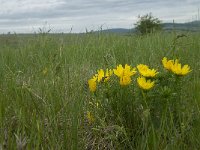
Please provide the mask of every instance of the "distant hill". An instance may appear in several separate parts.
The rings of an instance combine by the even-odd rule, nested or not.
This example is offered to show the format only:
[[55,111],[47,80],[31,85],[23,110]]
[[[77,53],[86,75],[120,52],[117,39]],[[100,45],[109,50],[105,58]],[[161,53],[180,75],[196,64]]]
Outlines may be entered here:
[[[187,31],[200,31],[200,21],[192,21],[194,22],[182,23],[163,23],[162,25],[164,30],[168,31],[172,30]],[[135,32],[135,31],[134,27],[133,29],[117,28],[112,28],[114,29],[108,29],[102,30],[102,32],[111,33],[122,33],[120,34],[126,33],[124,34],[129,33]]]
[[110,29],[102,30],[102,32],[111,33],[130,33],[135,31],[135,29],[131,29],[119,28],[112,28],[114,29]]
[[163,26],[164,30],[175,30],[173,29],[178,30],[195,31],[200,31],[200,21],[192,21],[194,22],[182,23],[164,23]]

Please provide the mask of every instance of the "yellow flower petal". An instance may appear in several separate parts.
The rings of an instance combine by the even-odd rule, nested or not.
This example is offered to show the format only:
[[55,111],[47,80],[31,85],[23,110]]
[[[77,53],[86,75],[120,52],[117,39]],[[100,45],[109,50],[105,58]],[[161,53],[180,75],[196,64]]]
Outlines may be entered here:
[[148,66],[143,64],[139,64],[138,66],[137,64],[137,68],[140,74],[145,77],[154,77],[159,73],[154,69],[149,69],[149,67]]
[[95,92],[97,87],[96,78],[91,78],[93,79],[89,79],[88,82],[89,88],[91,92]]
[[162,63],[165,69],[170,70],[171,70],[172,65],[173,67],[174,61],[172,60],[167,60],[167,58],[165,56],[162,60]]
[[120,78],[120,85],[125,86],[130,84],[131,82],[131,77],[129,76],[124,76]]
[[187,73],[191,72],[190,68],[188,65],[184,65],[182,68],[181,62],[180,64],[178,59],[174,60],[176,61],[172,60],[167,60],[167,59],[165,56],[162,61],[164,68],[172,72],[177,75],[183,76],[189,74]]
[[153,88],[155,84],[154,81],[149,80],[151,79],[147,80],[146,79],[145,77],[138,77],[137,80],[137,82],[140,88],[146,90],[148,90],[152,88],[152,86]]
[[101,69],[97,71],[98,73],[98,77],[97,81],[100,82],[101,82],[101,81],[104,77],[104,71],[105,70]]
[[116,67],[118,68],[113,70],[115,75],[117,75],[119,77],[123,76],[124,69],[121,64]]
[[127,64],[126,63],[124,68],[121,64],[119,65],[118,65],[116,69],[113,70],[115,75],[119,77],[120,79],[120,85],[129,85],[131,82],[131,75],[132,77],[135,73],[136,75],[136,68],[132,68],[131,70],[131,66],[130,66]]

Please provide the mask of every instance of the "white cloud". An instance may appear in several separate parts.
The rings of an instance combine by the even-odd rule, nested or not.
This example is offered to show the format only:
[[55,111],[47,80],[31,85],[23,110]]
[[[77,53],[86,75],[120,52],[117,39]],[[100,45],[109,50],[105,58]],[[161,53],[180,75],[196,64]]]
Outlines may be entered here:
[[165,22],[172,21],[173,19],[177,22],[181,22],[190,21],[197,13],[198,6],[200,8],[199,0],[170,0],[166,1],[160,0],[0,0],[0,33],[5,33],[9,31],[24,32],[31,32],[36,29],[43,26],[46,21],[52,27],[54,31],[61,31],[68,32],[73,25],[73,31],[77,32],[84,31],[86,27],[90,29],[96,29],[103,24],[105,28],[116,27],[132,28],[139,14],[145,14],[151,12],[157,17],[162,19],[164,23]]

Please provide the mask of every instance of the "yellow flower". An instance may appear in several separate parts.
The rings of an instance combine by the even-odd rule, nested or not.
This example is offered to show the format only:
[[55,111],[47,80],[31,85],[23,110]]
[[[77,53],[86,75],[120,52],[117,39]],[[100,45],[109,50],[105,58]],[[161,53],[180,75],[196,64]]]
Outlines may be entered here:
[[87,111],[87,115],[86,116],[89,123],[90,124],[92,124],[94,121],[95,120],[94,117],[90,111]]
[[91,92],[95,92],[97,87],[97,82],[96,84],[97,77],[96,76],[92,76],[94,77],[88,80],[88,82],[89,88]]
[[132,70],[130,66],[126,64],[124,70],[124,76],[134,76],[132,75],[136,74],[137,70],[136,72],[136,68],[132,68]]
[[122,65],[121,64],[116,67],[118,68],[113,70],[115,75],[119,76],[117,77],[122,77],[123,75],[124,69]]
[[130,66],[126,64],[124,69],[123,67],[121,64],[117,66],[117,69],[114,69],[114,74],[118,76],[119,77],[127,76],[131,76],[135,74],[136,72],[136,68],[131,69],[131,67]]
[[175,60],[167,60],[167,58],[165,56],[162,60],[162,63],[165,69],[170,70],[171,70],[172,65],[173,67],[174,61]]
[[129,85],[131,82],[131,77],[129,76],[122,76],[124,77],[120,77],[120,85],[125,86],[125,85]]
[[145,77],[138,77],[137,80],[137,82],[140,88],[146,90],[148,90],[152,88],[152,86],[153,88],[155,84],[154,81],[149,80],[151,79],[147,80],[146,79]]
[[131,82],[131,76],[133,76],[136,72],[136,68],[132,68],[132,70],[130,66],[126,64],[124,68],[121,64],[117,66],[117,68],[113,70],[115,75],[119,77],[120,79],[120,85],[129,85]]
[[104,80],[105,82],[109,80],[111,75],[113,74],[113,70],[111,68],[110,70],[106,69],[106,73],[104,78],[106,78]]
[[99,82],[104,81],[104,82],[108,81],[110,77],[113,73],[114,72],[110,69],[109,71],[107,68],[105,73],[103,69],[99,69],[101,70],[98,70],[96,75],[95,76],[97,77],[97,81]]
[[97,81],[100,82],[104,77],[104,73],[103,69],[101,69],[97,71]]
[[149,67],[148,66],[143,64],[139,64],[138,66],[137,64],[137,68],[142,76],[147,77],[154,77],[159,73],[154,69],[149,69]]
[[184,75],[188,74],[190,71],[191,73],[190,66],[186,65],[185,64],[182,68],[181,62],[180,64],[178,59],[174,60],[176,61],[172,60],[167,60],[167,59],[165,56],[162,61],[164,68],[165,68],[170,71],[171,71],[175,74],[183,76]]
[[178,59],[176,59],[175,62],[171,68],[171,71],[175,74],[183,76],[184,75],[189,74],[187,73],[191,72],[190,67],[187,65],[183,65],[185,66],[181,67],[181,64],[180,64]]

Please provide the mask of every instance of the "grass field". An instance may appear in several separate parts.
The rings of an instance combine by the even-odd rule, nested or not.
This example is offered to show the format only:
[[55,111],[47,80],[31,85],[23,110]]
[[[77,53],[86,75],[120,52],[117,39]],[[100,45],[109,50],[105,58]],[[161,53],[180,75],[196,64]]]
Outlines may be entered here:
[[[130,36],[124,35],[88,33],[89,34],[62,34],[58,35],[48,34],[22,35],[0,35],[0,149],[107,149],[190,149],[200,149],[200,42],[200,33],[184,33],[186,36],[176,39],[177,35],[182,34],[174,32],[172,33],[160,33],[143,36],[132,35]],[[161,123],[157,125],[153,123],[143,124],[134,120],[134,116],[131,116],[133,121],[129,124],[127,120],[124,121],[120,116],[115,116],[108,118],[99,118],[93,124],[89,124],[86,116],[87,111],[91,107],[89,103],[94,97],[88,88],[87,81],[95,73],[97,69],[113,68],[119,64],[129,64],[133,66],[142,63],[147,64],[160,70],[163,67],[161,61],[164,56],[174,58],[179,58],[183,64],[190,64],[192,71],[184,79],[179,92],[180,103],[177,111],[179,118],[175,124],[174,121],[168,122],[168,115],[172,118],[170,110],[162,119],[158,117],[157,120],[161,119]],[[164,98],[158,97],[156,102],[164,101]],[[138,121],[140,117],[137,116]]]

